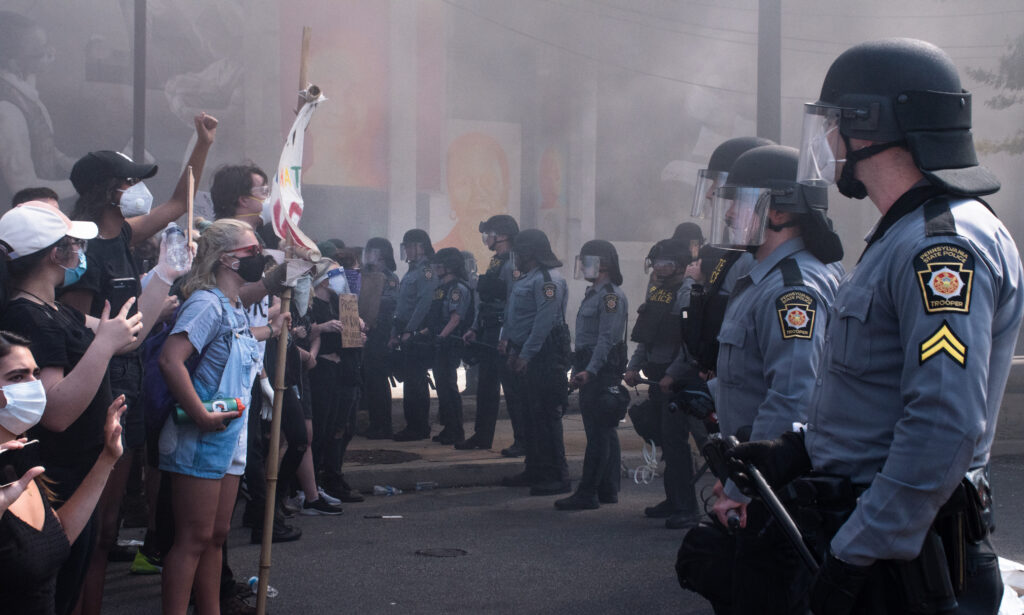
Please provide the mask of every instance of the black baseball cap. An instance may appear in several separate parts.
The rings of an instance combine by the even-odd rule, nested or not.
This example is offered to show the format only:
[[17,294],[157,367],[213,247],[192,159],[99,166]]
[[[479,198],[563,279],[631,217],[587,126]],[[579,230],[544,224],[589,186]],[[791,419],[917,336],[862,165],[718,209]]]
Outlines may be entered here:
[[102,150],[88,153],[77,161],[71,170],[70,179],[77,192],[81,195],[93,187],[109,179],[120,178],[148,179],[157,173],[158,166],[154,164],[135,163],[130,157],[123,153],[107,150]]

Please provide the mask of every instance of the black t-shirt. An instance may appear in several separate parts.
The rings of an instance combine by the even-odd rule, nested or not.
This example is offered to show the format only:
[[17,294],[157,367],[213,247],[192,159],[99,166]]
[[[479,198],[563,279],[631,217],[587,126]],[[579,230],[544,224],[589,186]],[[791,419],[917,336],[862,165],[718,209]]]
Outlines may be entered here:
[[62,291],[78,289],[93,292],[89,315],[96,317],[101,315],[105,300],[111,302],[111,314],[116,314],[130,297],[138,298],[140,291],[140,273],[130,248],[133,235],[131,226],[127,222],[123,222],[121,230],[117,237],[107,239],[95,238],[88,241],[86,254],[87,268],[80,280]]
[[44,524],[41,530],[37,530],[7,510],[0,514],[0,603],[5,613],[53,613],[55,608],[56,579],[60,568],[69,556],[70,548],[67,537],[59,521],[52,511],[48,497],[41,490],[44,513]]
[[[58,303],[59,311],[24,298],[17,298],[10,302],[0,318],[0,329],[16,333],[30,340],[30,349],[39,368],[60,367],[66,375],[76,366],[94,339],[94,334],[85,324],[85,317],[72,307]],[[28,432],[29,437],[40,440],[40,456],[47,469],[47,475],[58,483],[54,490],[60,500],[66,500],[84,478],[96,460],[104,445],[104,427],[107,410],[112,401],[109,377],[105,374],[95,395],[81,415],[63,432],[52,432],[38,424]]]
[[[362,353],[360,348],[343,348],[340,333],[321,333],[321,341],[320,354],[325,355],[335,353],[339,355],[338,374],[341,385],[359,386],[361,382],[361,363]],[[321,324],[339,317],[337,299],[332,295],[333,301],[326,301],[314,296],[309,309],[310,318],[314,323]]]

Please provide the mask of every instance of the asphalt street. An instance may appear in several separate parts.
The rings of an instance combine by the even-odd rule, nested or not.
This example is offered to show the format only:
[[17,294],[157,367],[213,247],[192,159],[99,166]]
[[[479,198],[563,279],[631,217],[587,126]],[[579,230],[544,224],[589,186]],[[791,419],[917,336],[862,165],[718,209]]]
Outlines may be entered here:
[[[643,518],[642,507],[658,502],[662,493],[661,480],[638,486],[624,479],[620,502],[597,510],[567,513],[554,510],[552,497],[529,497],[524,489],[493,487],[456,488],[407,493],[392,497],[368,496],[365,503],[348,505],[342,517],[300,517],[292,521],[305,531],[302,541],[274,546],[270,582],[281,594],[268,602],[272,613],[562,613],[567,614],[622,613],[711,615],[712,611],[701,598],[678,587],[672,565],[683,532],[664,529],[661,520]],[[1024,490],[1018,481],[1024,470],[1024,456],[1004,456],[993,460],[993,478],[999,527],[994,539],[1001,556],[1024,561]],[[127,573],[128,564],[111,564],[104,613],[149,614],[159,609],[159,577],[136,577]],[[245,578],[256,573],[260,548],[248,543],[249,531],[237,527],[230,536],[230,563],[237,576]],[[401,515],[399,519],[365,518],[376,515]]]

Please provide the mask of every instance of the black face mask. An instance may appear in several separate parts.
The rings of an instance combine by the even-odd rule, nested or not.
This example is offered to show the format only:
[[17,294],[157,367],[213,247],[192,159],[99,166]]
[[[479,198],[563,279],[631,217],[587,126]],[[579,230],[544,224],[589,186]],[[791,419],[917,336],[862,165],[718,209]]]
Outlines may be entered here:
[[245,281],[251,283],[259,281],[262,277],[265,264],[265,260],[263,255],[252,255],[237,259],[239,263],[236,273]]

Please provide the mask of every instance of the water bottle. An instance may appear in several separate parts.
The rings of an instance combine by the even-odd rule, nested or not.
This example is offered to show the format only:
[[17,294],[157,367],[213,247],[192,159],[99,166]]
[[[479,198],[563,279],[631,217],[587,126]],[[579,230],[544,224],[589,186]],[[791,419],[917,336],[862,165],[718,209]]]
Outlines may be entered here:
[[415,488],[418,491],[432,490],[438,488],[438,483],[434,481],[421,481],[416,483]]
[[[240,398],[227,398],[202,402],[207,412],[232,412],[245,410],[245,404]],[[173,414],[173,419],[176,424],[188,424],[193,422],[191,418],[187,413],[180,405],[176,405]]]
[[174,222],[170,222],[165,230],[163,239],[166,243],[166,255],[169,264],[179,271],[185,271],[188,267],[188,250],[184,231]]
[[[248,583],[249,588],[252,594],[255,595],[258,593],[259,579],[256,575],[249,578]],[[278,590],[268,584],[267,589],[267,598],[274,598],[278,596]]]
[[379,485],[375,485],[373,489],[374,495],[383,496],[391,496],[401,494],[402,492],[401,490],[393,486],[389,485],[383,486]]

